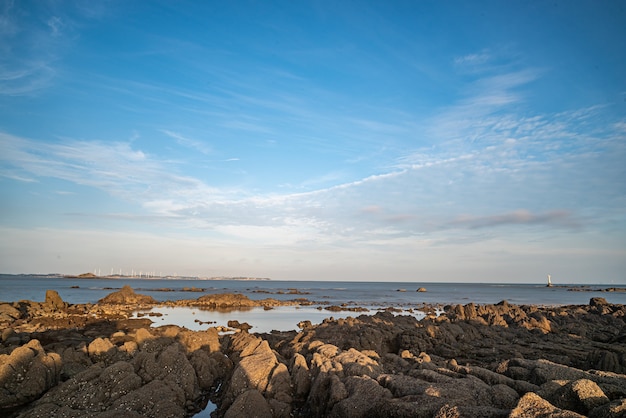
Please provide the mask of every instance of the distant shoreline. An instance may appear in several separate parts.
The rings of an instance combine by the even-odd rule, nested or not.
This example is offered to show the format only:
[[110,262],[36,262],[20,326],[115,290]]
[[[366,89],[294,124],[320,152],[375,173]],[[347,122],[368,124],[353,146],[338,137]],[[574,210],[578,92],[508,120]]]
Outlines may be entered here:
[[39,277],[57,277],[77,279],[130,279],[153,280],[195,280],[218,281],[232,280],[243,281],[270,281],[270,278],[244,277],[228,277],[224,276],[214,277],[179,276],[154,276],[120,275],[105,275],[101,276],[90,273],[83,273],[85,274],[73,275],[42,275]]
[[[107,279],[118,280],[122,279],[145,280],[181,280],[214,281],[260,281],[283,282],[306,282],[329,283],[385,283],[389,280],[326,280],[322,279],[318,280],[308,279],[304,280],[292,279],[275,279],[264,277],[244,277],[240,276],[236,277],[220,276],[209,277],[189,276],[152,276],[148,277],[135,275],[103,275],[99,276],[92,273],[84,273],[79,275],[58,273],[0,273],[0,276],[51,278],[84,279]],[[500,282],[448,281],[400,280],[393,283],[421,284],[427,286],[431,284],[460,285],[473,285],[516,286],[531,286],[544,287],[547,289],[567,289],[568,291],[587,292],[626,292],[626,283],[585,283],[577,284],[573,283],[555,284],[551,286],[545,286],[545,282],[538,281],[532,282]]]

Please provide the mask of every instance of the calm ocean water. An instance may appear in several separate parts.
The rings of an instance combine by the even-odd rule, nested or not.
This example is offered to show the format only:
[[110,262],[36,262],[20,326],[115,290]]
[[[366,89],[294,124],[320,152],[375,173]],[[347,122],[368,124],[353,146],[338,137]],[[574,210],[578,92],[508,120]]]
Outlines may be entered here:
[[[284,300],[299,298],[332,304],[345,303],[372,308],[393,306],[398,307],[416,307],[421,304],[436,304],[497,303],[503,300],[516,304],[559,305],[586,304],[591,297],[602,297],[611,303],[626,304],[626,292],[572,291],[562,287],[547,288],[544,284],[494,284],[472,283],[342,282],[316,281],[275,281],[152,279],[107,279],[103,278],[89,279],[31,276],[0,275],[0,301],[34,300],[43,302],[47,288],[58,291],[63,300],[72,303],[93,303],[125,285],[130,285],[136,292],[149,295],[158,300],[194,299],[205,293],[215,293],[236,292],[244,294],[252,299],[274,298]],[[626,287],[622,285],[588,285],[592,289],[601,289],[611,287]],[[182,290],[191,287],[204,289],[204,293],[192,292]],[[288,294],[294,288],[304,294]],[[419,287],[425,287],[427,292],[416,292]],[[172,291],[163,291],[158,289],[168,289]]]

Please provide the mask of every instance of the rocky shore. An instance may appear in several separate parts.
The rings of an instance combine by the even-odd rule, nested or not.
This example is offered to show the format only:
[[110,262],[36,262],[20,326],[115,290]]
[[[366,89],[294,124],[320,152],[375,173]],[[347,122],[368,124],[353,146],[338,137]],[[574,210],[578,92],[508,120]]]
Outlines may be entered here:
[[[210,326],[204,331],[192,331],[173,325],[154,327],[150,318],[131,318],[133,311],[163,304],[126,287],[93,304],[68,305],[55,291],[46,291],[45,302],[23,301],[0,304],[0,417],[188,417],[200,412],[210,400],[216,405],[213,417],[582,417],[625,417],[626,413],[626,306],[609,304],[603,298],[593,298],[588,305],[557,307],[513,306],[504,301],[496,305],[447,305],[441,313],[418,320],[413,316],[385,312],[342,319],[328,319],[318,325],[307,324],[299,331],[250,334],[245,324],[234,324],[230,333]],[[223,309],[262,306],[268,309],[283,304],[311,303],[303,299],[286,302],[269,299],[254,301],[238,294],[207,295],[192,300],[167,302],[171,305]]]

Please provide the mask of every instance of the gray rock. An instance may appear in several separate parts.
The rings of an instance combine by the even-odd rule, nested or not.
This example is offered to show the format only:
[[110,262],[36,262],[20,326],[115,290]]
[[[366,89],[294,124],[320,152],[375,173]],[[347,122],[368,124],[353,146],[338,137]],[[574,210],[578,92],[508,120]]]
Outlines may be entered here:
[[[570,381],[564,384],[559,385],[555,380],[552,385],[547,384],[542,387],[541,394],[545,393],[544,397],[557,407],[574,411],[586,415],[595,408],[609,403],[609,399],[595,382],[587,379],[580,379],[575,381]],[[554,390],[549,390],[550,386],[554,386]]]
[[103,298],[98,301],[99,304],[121,304],[126,305],[133,304],[131,305],[144,304],[152,304],[156,303],[156,300],[150,296],[135,293],[133,289],[130,286],[126,285],[120,290],[112,293]]
[[555,418],[584,418],[584,416],[572,411],[563,410],[553,405],[535,393],[530,392],[521,397],[517,405],[510,413],[509,418],[534,418],[538,417]]
[[216,352],[221,350],[221,345],[219,339],[219,334],[215,328],[210,328],[205,331],[199,331],[197,332],[185,330],[181,331],[177,336],[178,341],[191,353],[201,349],[211,352]]
[[90,357],[95,361],[99,361],[104,360],[111,357],[115,354],[116,350],[116,346],[107,338],[95,338],[89,345],[87,350]]
[[58,383],[62,367],[61,357],[55,353],[46,353],[38,340],[34,339],[22,346],[15,349],[0,362],[0,408],[12,407],[25,404],[39,397],[49,389]]
[[311,387],[311,376],[308,365],[305,358],[300,353],[296,353],[292,360],[291,372],[294,389],[294,396],[298,399],[302,400],[307,397]]
[[[10,304],[6,303],[0,303],[0,323],[12,322],[17,319],[21,318],[21,312]],[[2,341],[5,341],[4,332],[3,333]]]
[[52,311],[60,311],[64,310],[68,307],[67,303],[63,301],[57,291],[53,290],[47,290],[45,296],[45,300],[44,304]]
[[235,400],[225,413],[223,418],[238,418],[242,417],[259,418],[272,418],[273,415],[269,405],[264,397],[258,390],[251,389],[245,391],[237,396]]
[[359,376],[366,375],[372,377],[378,376],[382,372],[382,367],[376,361],[353,348],[348,349],[333,357],[334,361],[341,364],[345,375],[348,376]]
[[184,348],[178,343],[174,343],[167,346],[162,352],[146,352],[142,351],[137,354],[134,360],[134,366],[137,373],[142,378],[144,382],[150,382],[154,380],[158,380],[163,381],[174,387],[180,388],[187,399],[196,399],[199,395],[199,387],[195,370],[187,358]]
[[367,376],[351,376],[345,379],[345,386],[348,392],[348,397],[336,403],[333,407],[329,416],[339,418],[354,418],[367,417],[371,415],[370,411],[375,408],[383,399],[392,397],[391,392],[385,388],[379,385],[377,381]]
[[608,404],[605,404],[592,410],[589,415],[589,418],[621,418],[626,417],[626,399],[622,399],[616,400]]
[[346,387],[336,374],[331,374],[324,372],[320,372],[313,382],[306,402],[311,412],[311,416],[327,416],[330,412],[336,403],[346,398],[348,394]]

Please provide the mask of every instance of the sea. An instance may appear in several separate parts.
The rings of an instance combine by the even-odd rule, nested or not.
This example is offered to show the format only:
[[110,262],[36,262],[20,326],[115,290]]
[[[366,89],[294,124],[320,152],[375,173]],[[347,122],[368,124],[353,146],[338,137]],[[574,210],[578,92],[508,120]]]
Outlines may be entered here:
[[588,304],[591,297],[604,297],[609,303],[626,304],[626,291],[607,292],[608,287],[625,289],[625,285],[579,285],[555,284],[552,288],[542,284],[510,283],[503,284],[484,283],[317,281],[246,280],[173,278],[70,278],[59,276],[13,275],[0,275],[0,301],[11,302],[23,300],[44,301],[46,289],[56,290],[64,301],[72,304],[93,303],[126,285],[130,286],[138,293],[149,295],[158,301],[192,299],[208,293],[241,293],[252,299],[272,298],[281,300],[306,299],[312,302],[309,306],[287,306],[266,310],[259,308],[230,311],[211,311],[185,307],[157,307],[148,312],[137,312],[136,316],[149,314],[155,325],[174,324],[196,330],[204,329],[208,326],[226,325],[229,319],[252,324],[251,332],[283,331],[297,329],[298,322],[307,320],[317,324],[330,317],[337,318],[362,314],[350,311],[332,312],[324,308],[331,306],[362,307],[372,314],[380,310],[392,308],[402,314],[412,314],[420,318],[425,315],[420,309],[426,306],[442,309],[445,305],[474,303],[481,304],[494,304],[504,300],[513,304],[551,306]]

